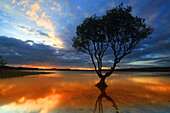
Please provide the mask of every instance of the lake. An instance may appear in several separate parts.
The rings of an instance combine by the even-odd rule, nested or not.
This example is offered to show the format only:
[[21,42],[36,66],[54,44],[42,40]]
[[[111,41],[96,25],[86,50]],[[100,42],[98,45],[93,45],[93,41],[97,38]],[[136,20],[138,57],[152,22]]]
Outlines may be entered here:
[[35,75],[31,75],[23,77],[12,78],[6,79],[0,79],[0,113],[93,113],[95,110],[95,113],[113,113],[119,112],[122,113],[170,113],[170,72],[116,72],[106,79],[106,83],[108,87],[104,87],[103,90],[95,86],[100,80],[97,75],[93,72],[89,71],[56,71],[50,74]]

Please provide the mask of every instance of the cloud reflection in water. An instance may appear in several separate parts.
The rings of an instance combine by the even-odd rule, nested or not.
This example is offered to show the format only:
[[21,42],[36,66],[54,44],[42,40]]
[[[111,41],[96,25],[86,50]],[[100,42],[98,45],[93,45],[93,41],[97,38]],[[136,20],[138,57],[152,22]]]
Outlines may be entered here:
[[7,112],[14,113],[27,113],[31,112],[40,111],[40,113],[48,113],[48,111],[56,107],[58,103],[61,96],[58,94],[51,94],[43,98],[31,99],[27,99],[24,97],[20,98],[17,102],[12,102],[8,104],[4,105],[1,107],[0,108],[0,112],[5,113],[9,113]]

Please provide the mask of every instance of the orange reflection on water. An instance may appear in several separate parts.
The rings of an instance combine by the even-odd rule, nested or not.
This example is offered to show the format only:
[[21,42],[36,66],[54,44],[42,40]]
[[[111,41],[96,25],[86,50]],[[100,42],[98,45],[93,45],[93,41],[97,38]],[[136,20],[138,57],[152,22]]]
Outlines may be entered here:
[[[99,82],[99,78],[97,76],[94,72],[60,72],[59,71],[54,73],[45,75],[37,75],[22,77],[7,79],[0,79],[0,113],[5,113],[11,111],[10,113],[21,111],[25,113],[34,112],[46,113],[49,111],[52,113],[60,112],[61,113],[91,113],[93,112],[96,100],[100,92],[94,85]],[[169,79],[161,77],[149,77],[131,76],[132,74],[135,75],[134,73],[117,73],[112,76],[106,79],[107,85],[109,86],[106,91],[107,95],[113,98],[118,107],[121,112],[126,112],[127,109],[133,109],[131,108],[137,109],[138,106],[147,107],[151,105],[160,106],[166,105],[169,103],[170,85]],[[110,103],[103,100],[104,113],[110,113],[111,109],[107,105],[111,107]]]
[[170,85],[169,87],[161,86],[149,86],[145,87],[147,88],[154,91],[161,92],[170,92]]
[[7,111],[12,113],[13,112],[18,112],[16,111],[23,112],[27,112],[40,111],[40,113],[48,113],[48,111],[56,107],[59,101],[60,97],[60,95],[56,94],[50,94],[50,95],[43,98],[31,99],[27,99],[24,97],[20,98],[17,102],[12,102],[8,104],[1,106],[1,110],[2,109],[7,112]]

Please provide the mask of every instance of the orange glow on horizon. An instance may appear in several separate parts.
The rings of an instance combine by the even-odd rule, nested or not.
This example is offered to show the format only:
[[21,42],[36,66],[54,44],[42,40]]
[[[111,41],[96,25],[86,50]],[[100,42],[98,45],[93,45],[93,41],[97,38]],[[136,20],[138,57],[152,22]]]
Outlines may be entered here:
[[35,68],[44,69],[48,69],[57,68],[53,66],[50,66],[47,64],[44,65],[9,65],[7,66],[17,67],[30,68]]
[[[70,68],[73,69],[86,70],[94,70],[94,68]],[[111,69],[111,67],[102,67],[102,69]],[[116,67],[115,69],[122,69],[120,67]]]
[[[53,66],[49,64],[40,65],[36,64],[38,65],[34,64],[36,65],[9,65],[7,66],[18,67],[29,68],[33,68],[46,69],[67,69],[80,70],[96,70],[93,68],[81,67],[77,67],[71,68],[73,67],[59,67]],[[106,70],[104,69],[108,70],[106,69],[111,69],[111,67],[102,67],[102,69]],[[116,67],[115,69],[123,69],[124,67]],[[133,68],[131,67],[126,67],[124,68]]]

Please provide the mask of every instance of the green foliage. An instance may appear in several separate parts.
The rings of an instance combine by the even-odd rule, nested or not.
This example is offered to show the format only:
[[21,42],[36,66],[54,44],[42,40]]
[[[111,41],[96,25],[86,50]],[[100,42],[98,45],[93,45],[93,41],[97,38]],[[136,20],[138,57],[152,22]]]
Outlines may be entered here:
[[129,54],[133,51],[140,41],[148,37],[153,32],[153,28],[149,27],[145,24],[145,20],[144,18],[136,17],[138,16],[135,17],[131,14],[132,8],[131,6],[123,7],[123,3],[117,7],[107,11],[105,15],[99,17],[99,16],[94,15],[84,20],[83,23],[77,26],[77,33],[76,31],[77,36],[73,38],[73,44],[72,46],[79,52],[83,52],[90,55],[96,71],[98,75],[101,74],[102,63],[102,59],[107,49],[110,48],[113,50],[113,65],[110,72],[105,74],[107,75],[111,74],[116,66],[116,64],[120,62],[121,59],[125,56]]

